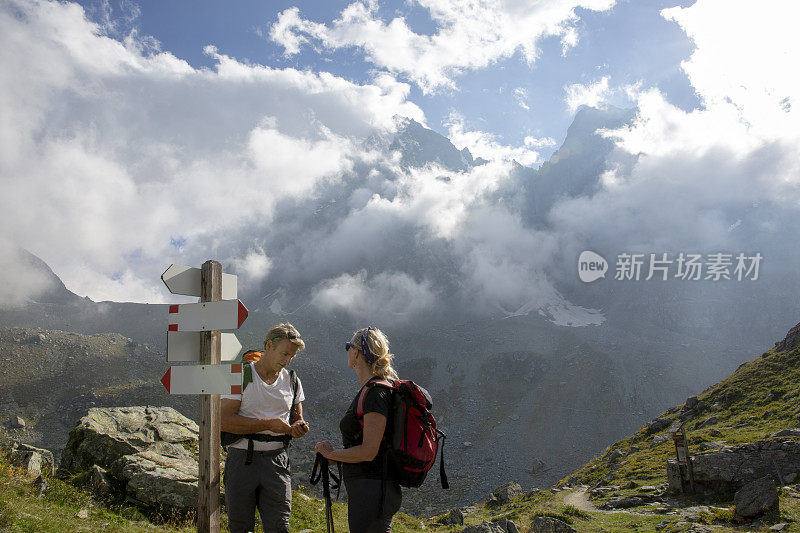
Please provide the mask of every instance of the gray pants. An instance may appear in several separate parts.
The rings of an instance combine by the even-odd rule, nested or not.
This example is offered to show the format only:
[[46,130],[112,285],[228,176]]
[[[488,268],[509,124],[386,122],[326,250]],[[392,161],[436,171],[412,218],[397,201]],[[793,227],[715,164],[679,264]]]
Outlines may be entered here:
[[344,482],[348,497],[348,520],[350,533],[390,533],[392,516],[399,510],[402,502],[402,494],[400,486],[395,481],[387,480],[385,487],[386,491],[382,509],[381,511],[382,483],[381,479],[346,478]]
[[255,509],[258,507],[264,533],[288,533],[291,510],[291,476],[288,455],[285,449],[269,452],[254,452],[252,464],[245,466],[246,450],[229,448],[224,474],[225,497],[231,533],[245,533],[255,531]]

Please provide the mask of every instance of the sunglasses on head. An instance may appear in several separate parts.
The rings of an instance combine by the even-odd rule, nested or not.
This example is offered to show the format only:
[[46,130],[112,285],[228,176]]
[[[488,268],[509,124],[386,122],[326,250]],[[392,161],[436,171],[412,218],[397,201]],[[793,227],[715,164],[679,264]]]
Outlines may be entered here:
[[356,346],[356,345],[350,342],[345,342],[345,350],[348,351],[352,348],[360,349],[360,350],[364,356],[366,361],[371,364],[376,358],[371,354],[367,340],[366,333],[370,330],[375,330],[375,327],[370,326],[360,334],[360,346]]

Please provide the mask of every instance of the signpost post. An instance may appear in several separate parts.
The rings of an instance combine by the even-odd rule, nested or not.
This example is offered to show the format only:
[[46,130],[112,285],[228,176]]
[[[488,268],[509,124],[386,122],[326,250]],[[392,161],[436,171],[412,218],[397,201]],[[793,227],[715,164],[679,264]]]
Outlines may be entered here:
[[[200,269],[172,264],[162,275],[162,280],[172,293],[200,297],[200,303],[171,305],[169,311],[167,360],[195,362],[199,365],[169,367],[161,381],[170,394],[199,394],[199,454],[197,530],[201,533],[218,533],[220,526],[220,394],[240,394],[242,366],[237,356],[242,346],[233,334],[220,332],[224,329],[237,329],[247,317],[247,309],[237,298],[237,276],[222,273],[220,262],[207,260]],[[234,363],[222,365],[222,361]]]
[[[219,533],[220,523],[220,394],[201,394],[199,404],[199,465],[198,488],[198,532]],[[215,302],[222,300],[222,270],[220,262],[209,260],[202,265],[201,289],[201,302]],[[205,365],[219,365],[221,361],[221,332],[217,330],[201,332],[201,341],[200,364]]]

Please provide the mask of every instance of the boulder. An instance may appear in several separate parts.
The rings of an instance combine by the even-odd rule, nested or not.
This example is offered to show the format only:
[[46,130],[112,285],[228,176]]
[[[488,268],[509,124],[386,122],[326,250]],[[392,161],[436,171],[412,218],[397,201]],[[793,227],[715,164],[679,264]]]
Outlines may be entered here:
[[564,521],[552,517],[540,516],[536,516],[532,521],[530,525],[530,533],[577,533],[577,531]]
[[656,418],[647,424],[647,433],[650,434],[657,433],[662,431],[670,426],[673,420],[666,418]]
[[[766,476],[775,476],[777,471],[784,477],[800,472],[800,441],[784,437],[731,446],[725,446],[721,450],[692,456],[692,461],[695,487],[700,493],[725,497],[731,497],[746,484],[760,479]],[[669,459],[667,466],[668,481],[671,493],[679,492],[681,485],[681,474],[675,459]],[[688,487],[688,478],[684,477],[684,482]]]
[[670,435],[664,434],[657,434],[659,435],[654,435],[651,441],[650,448],[655,447],[660,445],[671,440]]
[[720,419],[716,416],[712,416],[702,421],[697,425],[696,424],[695,428],[698,429],[719,423]]
[[133,406],[135,407],[91,408],[70,433],[67,444],[63,451],[59,471],[71,474],[87,471],[95,464],[107,469],[119,458],[126,455],[132,455],[145,450],[151,445],[158,441],[173,443],[193,442],[198,440],[198,428],[196,423],[169,407]]
[[501,519],[491,522],[487,522],[485,521],[480,524],[466,527],[460,533],[518,533],[518,528],[514,522],[505,519]]
[[12,465],[22,468],[27,471],[28,475],[35,476],[43,475],[46,477],[52,476],[55,470],[55,466],[53,453],[48,450],[31,446],[26,444],[14,443],[11,448],[10,461]]
[[774,433],[770,435],[771,438],[776,437],[800,437],[800,428],[786,428]]
[[94,464],[93,467],[89,470],[86,481],[89,488],[96,494],[100,496],[106,496],[110,495],[113,489],[106,470]]
[[612,463],[625,456],[625,455],[622,451],[618,450],[613,450],[607,457],[607,461],[608,463]]
[[516,498],[523,496],[524,493],[522,488],[517,482],[509,482],[493,490],[493,495],[501,505],[505,504]]
[[447,525],[463,525],[464,519],[464,514],[461,509],[457,508],[453,508],[448,514],[443,523]]
[[21,429],[26,427],[26,423],[22,417],[18,416],[13,416],[7,421],[7,426],[12,429]]
[[645,503],[646,498],[639,496],[631,496],[609,501],[601,505],[599,508],[603,510],[623,509],[640,506]]
[[734,499],[735,510],[737,515],[743,518],[751,518],[759,516],[765,512],[778,506],[779,497],[778,496],[777,488],[771,477],[766,476],[757,480],[749,482],[736,492]]
[[151,508],[167,507],[183,512],[197,507],[198,463],[181,445],[159,441],[144,451],[121,457],[111,466],[110,473],[114,478],[124,484],[126,500],[131,503]]
[[698,404],[698,400],[697,396],[690,396],[685,402],[685,410],[690,410],[694,409],[697,405]]
[[797,324],[789,330],[785,338],[781,341],[775,343],[775,351],[788,351],[800,346],[800,324]]
[[97,494],[108,495],[119,492],[128,502],[148,508],[165,509],[181,512],[196,508],[198,463],[184,446],[198,441],[197,424],[169,407],[137,407],[91,408],[70,433],[59,471],[68,474],[86,474],[83,478]]

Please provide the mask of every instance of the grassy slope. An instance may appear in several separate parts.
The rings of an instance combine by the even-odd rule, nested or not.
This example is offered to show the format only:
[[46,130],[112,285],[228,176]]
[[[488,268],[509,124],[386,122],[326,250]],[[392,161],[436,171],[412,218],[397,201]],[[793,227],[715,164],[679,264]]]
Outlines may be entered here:
[[[761,357],[743,365],[730,377],[706,390],[698,397],[710,407],[687,418],[685,423],[692,453],[698,453],[705,442],[718,441],[730,444],[754,441],[785,427],[794,427],[800,418],[800,348],[789,352],[768,352]],[[97,502],[88,493],[59,480],[51,480],[51,488],[42,496],[36,496],[29,482],[0,457],[0,531],[190,531],[189,522],[154,520],[161,525],[153,525],[137,510],[119,503]],[[615,513],[583,512],[563,503],[568,491],[541,491],[519,499],[499,509],[489,509],[479,504],[466,518],[466,525],[503,518],[513,519],[526,532],[532,518],[538,515],[556,516],[570,523],[578,532],[597,532],[656,531],[656,525],[668,524],[664,531],[679,531],[685,529],[672,527],[679,521],[678,517],[647,513],[646,509]],[[666,459],[675,453],[671,441],[651,447],[653,435],[644,427],[630,437],[617,442],[597,458],[561,482],[593,484],[603,479],[604,484],[622,486],[607,497],[618,497],[634,493],[643,485],[653,485],[666,481]],[[306,488],[294,492],[291,531],[325,531],[323,504],[318,498],[309,495]],[[427,530],[446,532],[458,531],[462,527],[437,524],[441,517],[423,520],[398,513],[392,529],[398,533]],[[800,531],[800,501],[782,494],[780,519],[791,522],[786,531]],[[728,512],[718,511],[712,514],[699,514],[699,519],[724,525],[718,531],[764,531],[768,526],[726,524],[720,521]],[[335,503],[334,508],[336,530],[346,532],[346,505]],[[710,416],[718,416],[719,422],[698,430],[695,426]],[[678,419],[681,409],[678,405],[661,416],[673,420]],[[615,449],[626,455],[613,463],[607,458]],[[76,518],[81,508],[90,510],[88,519]]]
[[[797,426],[800,419],[800,347],[789,352],[767,352],[759,358],[741,365],[732,375],[698,395],[698,399],[706,403],[708,408],[687,418],[684,423],[691,453],[700,453],[709,441],[736,444],[759,440],[781,429]],[[633,481],[646,486],[666,481],[666,460],[676,454],[671,440],[651,448],[653,436],[660,433],[649,433],[646,425],[629,438],[616,442],[602,454],[561,482],[593,484],[601,480],[607,485],[623,484]],[[660,416],[674,421],[678,419],[682,406],[672,407]],[[608,462],[609,455],[617,449],[626,455],[618,461]],[[697,429],[699,423],[713,416],[717,417],[719,422]]]

